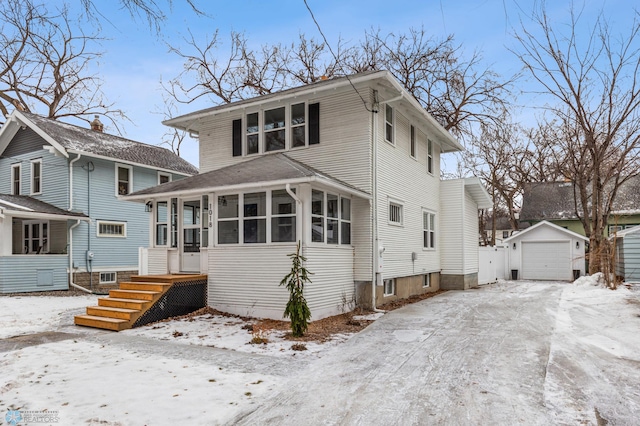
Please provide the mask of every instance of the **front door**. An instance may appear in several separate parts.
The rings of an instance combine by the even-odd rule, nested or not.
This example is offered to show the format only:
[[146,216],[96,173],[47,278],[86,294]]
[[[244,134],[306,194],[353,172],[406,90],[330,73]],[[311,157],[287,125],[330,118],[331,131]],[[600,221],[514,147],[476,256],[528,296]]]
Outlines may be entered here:
[[182,230],[183,234],[181,255],[182,259],[182,264],[181,271],[186,272],[200,272],[201,221],[201,203],[199,198],[195,200],[184,200],[182,206]]

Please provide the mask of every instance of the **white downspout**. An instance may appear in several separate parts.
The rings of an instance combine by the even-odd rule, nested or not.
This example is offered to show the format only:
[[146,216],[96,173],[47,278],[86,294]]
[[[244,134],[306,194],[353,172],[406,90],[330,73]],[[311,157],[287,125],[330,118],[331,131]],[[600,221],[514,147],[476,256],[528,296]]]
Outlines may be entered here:
[[93,292],[83,287],[78,285],[73,282],[73,229],[80,225],[81,221],[77,220],[75,224],[70,227],[69,232],[69,285],[72,287],[90,294],[93,294]]

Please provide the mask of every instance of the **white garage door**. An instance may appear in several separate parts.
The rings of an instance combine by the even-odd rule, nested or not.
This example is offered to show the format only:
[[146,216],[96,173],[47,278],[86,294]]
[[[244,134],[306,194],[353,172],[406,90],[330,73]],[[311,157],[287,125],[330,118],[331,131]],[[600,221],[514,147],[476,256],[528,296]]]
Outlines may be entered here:
[[522,278],[534,280],[570,280],[572,277],[570,242],[525,242],[522,243]]

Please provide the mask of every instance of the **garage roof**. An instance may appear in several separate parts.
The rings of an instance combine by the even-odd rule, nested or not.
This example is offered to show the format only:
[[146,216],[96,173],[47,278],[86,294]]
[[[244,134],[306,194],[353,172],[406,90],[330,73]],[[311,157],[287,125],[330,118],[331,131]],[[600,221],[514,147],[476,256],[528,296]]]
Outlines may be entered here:
[[584,236],[564,228],[547,221],[542,221],[530,227],[507,238],[503,240],[503,243],[508,243],[513,240],[517,239],[530,232],[540,227],[546,226],[557,230],[565,233],[569,236],[576,238],[582,239],[584,241],[589,241],[589,239]]

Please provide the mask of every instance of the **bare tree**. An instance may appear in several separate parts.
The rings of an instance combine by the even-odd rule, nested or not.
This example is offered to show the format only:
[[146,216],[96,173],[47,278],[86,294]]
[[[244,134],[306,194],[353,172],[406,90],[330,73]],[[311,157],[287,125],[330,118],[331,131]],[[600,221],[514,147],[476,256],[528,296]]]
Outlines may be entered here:
[[0,111],[5,116],[16,107],[31,112],[37,112],[54,119],[73,117],[89,122],[95,114],[103,115],[117,127],[114,117],[125,118],[123,112],[105,101],[101,88],[102,83],[98,77],[89,73],[89,65],[101,56],[101,52],[93,50],[101,40],[96,34],[84,34],[81,29],[73,28],[67,8],[52,13],[43,6],[29,1],[11,0],[0,5],[0,25],[2,25],[0,39]]
[[[244,34],[232,33],[228,45],[223,44],[218,33],[203,43],[190,34],[185,40],[185,46],[170,46],[170,50],[184,60],[184,70],[164,87],[178,102],[187,103],[202,97],[211,97],[214,103],[227,103],[314,82],[326,78],[371,70],[388,69],[418,101],[447,129],[459,136],[470,136],[474,124],[490,122],[506,108],[509,81],[502,81],[498,75],[481,65],[481,56],[477,53],[472,54],[470,59],[463,59],[462,49],[454,44],[453,37],[440,40],[428,38],[424,29],[418,30],[411,29],[407,34],[382,36],[379,31],[371,31],[365,34],[364,40],[349,47],[341,41],[333,49],[301,34],[298,41],[290,45],[264,44],[258,49],[251,49]],[[221,54],[223,48],[228,49],[227,53]]]
[[558,102],[547,107],[566,131],[563,145],[568,171],[574,182],[580,207],[578,215],[590,240],[589,273],[603,271],[608,280],[610,270],[608,246],[604,236],[604,231],[620,186],[631,177],[638,173],[638,159],[640,146],[640,22],[634,21],[627,35],[614,37],[603,15],[599,17],[586,40],[581,41],[576,34],[580,16],[573,9],[566,34],[557,32],[543,8],[534,15],[535,31],[523,27],[517,37],[521,49],[515,52],[530,74],[546,93]]

